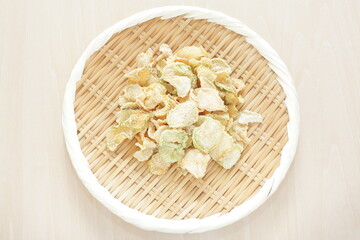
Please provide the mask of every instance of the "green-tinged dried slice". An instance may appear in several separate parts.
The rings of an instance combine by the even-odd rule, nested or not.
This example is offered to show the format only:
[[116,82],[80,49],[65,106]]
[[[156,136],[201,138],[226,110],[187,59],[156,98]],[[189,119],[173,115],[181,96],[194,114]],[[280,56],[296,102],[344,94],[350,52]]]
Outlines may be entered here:
[[166,88],[162,85],[159,83],[154,83],[150,85],[150,86],[142,88],[142,92],[137,98],[136,103],[144,109],[148,111],[153,109],[163,102],[163,97],[165,96],[166,92]]
[[189,60],[192,59],[199,59],[202,57],[206,57],[209,55],[206,51],[202,46],[198,47],[194,46],[188,46],[184,47],[175,52],[175,56]]
[[129,139],[133,138],[134,134],[131,128],[126,126],[119,125],[117,126],[113,126],[107,129],[106,136],[106,143],[107,147],[110,151],[114,151],[124,140],[128,138]]
[[242,111],[241,111],[237,120],[239,123],[244,124],[256,122],[261,122],[263,121],[262,116],[258,113],[246,110]]
[[151,75],[150,72],[150,67],[148,66],[146,66],[142,68],[138,68],[131,71],[124,75],[127,79],[128,77],[128,81],[133,84],[138,84],[141,86],[147,86]]
[[220,143],[222,135],[225,129],[225,128],[220,122],[209,117],[203,117],[205,118],[202,124],[198,127],[194,128],[192,138],[194,147],[205,153],[207,153],[216,145]]
[[196,95],[195,100],[199,109],[201,110],[212,111],[226,111],[226,107],[224,103],[224,102],[219,95],[219,93],[216,89],[208,88],[199,88],[194,91],[195,97]]
[[226,169],[230,169],[240,158],[243,148],[241,145],[237,144],[235,144],[233,148],[230,149],[223,154],[224,155],[215,161],[221,166]]
[[163,160],[164,161],[172,163],[176,162],[180,160],[184,157],[185,153],[184,148],[182,147],[178,144],[170,143],[165,144],[159,145],[159,152],[160,156]]
[[232,71],[230,66],[227,64],[225,60],[218,58],[215,58],[211,59],[212,66],[212,70],[216,73],[223,72],[227,72],[225,73],[231,74]]
[[[168,82],[176,89],[177,93],[177,95],[181,97],[185,97],[188,93],[191,87],[192,81],[192,80],[188,75],[184,75],[187,73],[187,68],[189,68],[186,64],[177,62],[173,63],[171,63],[165,66],[161,77],[164,81]],[[190,69],[188,74],[192,73]],[[185,64],[185,67],[181,67],[184,66]]]
[[179,163],[179,164],[181,168],[186,170],[192,174],[196,178],[202,178],[205,174],[208,163],[210,159],[210,157],[208,154],[204,154],[197,149],[188,149],[184,157]]
[[188,135],[185,130],[179,129],[171,129],[163,131],[160,137],[160,145],[163,145],[169,143],[179,144],[181,147],[185,147],[186,145],[187,140],[189,136]]
[[167,130],[163,131],[160,137],[159,146],[159,152],[160,156],[164,161],[169,162],[176,162],[180,160],[184,157],[185,152],[184,149],[188,140],[188,135],[184,130],[176,129],[169,129],[171,130]]
[[214,82],[216,78],[216,74],[208,67],[201,65],[196,68],[197,75],[199,79],[200,83],[200,86],[203,88],[211,88],[215,89],[216,88]]
[[167,162],[162,160],[159,153],[155,153],[157,154],[152,155],[151,159],[148,162],[148,168],[151,173],[157,175],[162,175],[166,173],[170,167],[171,165],[171,163]]
[[151,64],[152,59],[153,55],[153,52],[151,48],[149,48],[145,53],[141,53],[138,55],[136,59],[137,67],[140,68],[144,67]]
[[140,150],[136,151],[133,155],[137,160],[141,161],[145,161],[149,159],[153,153],[155,148],[156,148],[156,144],[148,138],[144,137],[143,142],[142,144],[138,143],[134,144],[140,148]]
[[199,112],[197,106],[197,104],[193,101],[185,101],[187,102],[180,103],[167,114],[167,122],[170,127],[175,128],[180,128],[192,125],[194,123],[198,120],[198,116]]
[[180,62],[175,64],[174,65],[177,75],[184,76],[188,77],[191,81],[191,88],[196,88],[197,84],[197,77],[192,71],[191,67],[183,63]]

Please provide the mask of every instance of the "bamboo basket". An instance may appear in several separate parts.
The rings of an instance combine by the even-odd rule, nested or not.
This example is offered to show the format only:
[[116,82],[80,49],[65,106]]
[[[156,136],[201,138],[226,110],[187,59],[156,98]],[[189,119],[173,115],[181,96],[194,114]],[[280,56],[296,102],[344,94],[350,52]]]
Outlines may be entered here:
[[[94,40],[85,51],[74,68],[67,86],[64,102],[63,127],[67,148],[73,164],[80,178],[91,194],[111,211],[126,221],[144,229],[175,233],[201,232],[216,229],[237,221],[250,213],[263,203],[277,188],[284,177],[295,154],[299,130],[299,119],[298,106],[295,88],[285,65],[273,49],[258,35],[237,20],[215,11],[199,8],[179,6],[158,8],[139,13],[121,21],[105,31]],[[134,67],[136,56],[151,47],[156,54],[161,43],[167,43],[174,50],[189,45],[203,46],[214,57],[224,58],[231,66],[233,70],[232,77],[243,79],[246,85],[244,92],[245,102],[243,108],[261,113],[264,119],[263,123],[251,125],[249,129],[250,142],[244,150],[240,159],[232,169],[226,170],[211,161],[204,179],[196,179],[190,174],[183,176],[175,165],[163,176],[151,175],[146,163],[138,161],[131,156],[138,149],[134,144],[136,140],[125,141],[115,152],[107,151],[105,143],[105,130],[115,122],[115,113],[119,110],[117,100],[124,85],[124,74]]]

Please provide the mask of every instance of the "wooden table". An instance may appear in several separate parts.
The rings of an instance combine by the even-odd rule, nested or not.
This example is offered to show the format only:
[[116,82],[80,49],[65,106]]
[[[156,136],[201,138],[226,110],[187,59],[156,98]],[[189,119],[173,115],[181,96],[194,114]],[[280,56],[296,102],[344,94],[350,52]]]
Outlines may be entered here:
[[[228,1],[144,1],[73,1],[69,0],[49,1],[21,1],[0,0],[0,150],[1,154],[0,181],[0,239],[168,239],[237,239],[360,239],[360,1],[339,1],[335,0],[299,1],[295,0],[259,1],[232,0]],[[138,11],[166,4],[194,5],[215,9],[237,18],[246,23],[267,40],[278,52],[288,66],[297,87],[301,111],[301,127],[298,151],[294,162],[286,178],[276,193],[254,213],[237,223],[219,230],[202,234],[176,235],[144,231],[126,223],[112,214],[92,197],[79,180],[70,162],[64,143],[61,123],[62,103],[66,82],[75,63],[91,40],[110,25]]]

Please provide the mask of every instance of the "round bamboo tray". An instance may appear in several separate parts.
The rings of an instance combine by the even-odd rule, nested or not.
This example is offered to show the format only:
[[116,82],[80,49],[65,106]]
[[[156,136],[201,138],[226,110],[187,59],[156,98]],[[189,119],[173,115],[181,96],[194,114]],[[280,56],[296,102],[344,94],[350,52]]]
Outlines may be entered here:
[[[115,214],[127,221],[144,229],[175,233],[200,232],[216,229],[234,222],[249,214],[264,202],[277,188],[284,177],[293,159],[296,149],[299,130],[299,116],[296,92],[286,67],[274,50],[259,36],[239,21],[218,12],[199,8],[179,6],[153,9],[139,13],[121,21],[105,31],[92,42],[78,61],[72,73],[66,89],[64,104],[63,125],[66,143],[73,165],[82,181],[91,194]],[[190,174],[183,176],[175,165],[163,176],[150,175],[146,163],[138,161],[131,156],[138,148],[134,145],[136,140],[125,141],[115,152],[108,151],[104,140],[105,130],[115,122],[115,114],[119,109],[117,101],[125,82],[124,74],[134,67],[136,56],[151,47],[156,54],[161,43],[167,43],[173,50],[190,45],[202,46],[210,53],[210,57],[224,58],[231,66],[233,70],[232,77],[243,79],[246,85],[244,91],[245,103],[241,108],[261,113],[264,119],[263,123],[251,125],[249,129],[250,142],[243,151],[241,158],[232,169],[226,170],[213,162],[209,164],[205,178],[196,179]]]

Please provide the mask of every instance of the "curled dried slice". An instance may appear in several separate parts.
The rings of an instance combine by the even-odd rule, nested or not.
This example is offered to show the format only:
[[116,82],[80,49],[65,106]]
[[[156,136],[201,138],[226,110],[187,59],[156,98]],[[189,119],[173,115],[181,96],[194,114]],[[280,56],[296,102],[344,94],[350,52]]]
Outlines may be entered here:
[[256,122],[262,122],[262,116],[258,113],[246,110],[242,111],[241,111],[237,120],[239,123],[244,124]]
[[244,103],[244,99],[236,94],[237,93],[227,92],[225,94],[225,103],[228,104],[242,104]]
[[221,136],[220,144],[215,145],[210,151],[209,154],[217,163],[227,169],[228,169],[234,165],[239,159],[242,151],[242,149],[240,145],[236,144],[232,136],[231,136],[227,133],[224,131]]
[[236,141],[240,143],[244,143],[245,144],[249,142],[249,138],[247,137],[248,129],[248,125],[246,124],[241,124],[238,122],[234,122],[229,132]]
[[232,125],[233,121],[233,120],[228,113],[224,112],[214,112],[212,113],[204,115],[212,118],[218,121],[223,125],[225,126],[226,130],[230,129]]
[[134,134],[131,128],[126,126],[119,125],[117,126],[113,126],[107,129],[106,136],[106,143],[107,147],[110,151],[114,151],[124,140],[128,138],[129,139],[133,138]]
[[128,109],[126,110],[120,110],[116,115],[116,121],[119,125],[122,122],[126,121],[131,115],[135,113],[136,110],[132,110]]
[[168,112],[176,106],[176,102],[170,97],[166,95],[162,97],[162,102],[160,104],[161,107],[156,109],[154,113],[154,116],[159,117],[165,116]]
[[151,64],[152,59],[153,55],[153,52],[151,48],[149,48],[145,53],[141,53],[137,56],[136,61],[138,68],[141,68]]
[[219,93],[216,89],[208,88],[199,88],[194,91],[195,97],[196,95],[195,100],[197,103],[197,105],[200,110],[213,111],[226,111],[226,107],[223,101],[219,95]]
[[209,68],[205,66],[201,65],[196,68],[197,75],[199,79],[200,83],[200,86],[203,88],[216,88],[214,82],[216,78],[216,74]]
[[134,84],[138,84],[141,86],[147,86],[151,75],[150,72],[150,67],[148,66],[146,66],[142,68],[138,68],[131,71],[126,74],[125,75],[129,82]]
[[106,133],[106,143],[109,150],[113,151],[117,148],[119,144],[127,138],[132,139],[136,133],[143,131],[147,127],[147,123],[151,115],[151,114],[139,111],[135,111],[128,117],[126,112],[121,116],[124,120],[119,122],[118,126],[113,126],[108,129]]
[[230,149],[229,149],[219,158],[216,161],[219,165],[226,169],[230,169],[240,158],[243,148],[242,146],[238,144],[234,144],[234,147]]
[[209,117],[204,117],[204,120],[202,124],[198,127],[194,128],[192,136],[193,143],[194,147],[205,153],[209,153],[210,150],[215,146],[220,143],[225,128],[220,122]]
[[130,84],[126,86],[125,85],[124,92],[124,96],[127,101],[135,102],[138,96],[142,93],[142,89],[140,85],[136,84]]
[[230,76],[229,75],[227,72],[222,72],[218,73],[215,80],[215,84],[220,90],[225,91],[227,92],[236,94],[236,90],[234,86],[232,85]]
[[168,45],[166,44],[161,44],[159,48],[159,51],[162,53],[156,58],[156,62],[158,62],[158,65],[160,61],[163,60],[168,57],[172,55],[172,51]]
[[185,47],[184,47],[175,52],[175,56],[186,59],[186,60],[195,59],[199,59],[202,57],[206,57],[209,55],[206,51],[202,46],[198,47],[194,46],[187,46]]
[[166,88],[162,85],[158,83],[154,83],[150,85],[150,86],[142,88],[142,92],[141,93],[137,98],[136,103],[144,109],[147,110],[151,110],[153,109],[161,103],[163,102],[163,96],[165,96],[166,92]]
[[156,139],[154,137],[156,130],[154,123],[151,121],[148,122],[147,134],[149,137],[150,138],[154,140]]
[[231,118],[235,119],[239,116],[239,112],[237,108],[234,104],[231,104],[227,106],[228,108],[228,112]]
[[244,89],[245,85],[243,81],[239,79],[233,78],[231,78],[231,83],[235,88],[237,93],[238,93],[242,90]]
[[149,119],[151,120],[150,121],[154,124],[155,128],[157,128],[157,129],[161,126],[167,125],[166,124],[166,120],[160,118],[153,117]]
[[166,173],[170,167],[171,165],[171,163],[163,161],[159,153],[155,153],[148,162],[148,168],[151,173],[157,175],[162,175]]
[[175,128],[180,128],[192,125],[194,123],[198,120],[198,116],[199,112],[197,106],[197,104],[193,101],[185,101],[187,102],[180,103],[167,114],[167,122],[170,127]]
[[211,59],[210,59],[206,57],[203,57],[199,60],[192,59],[188,61],[188,65],[192,67],[194,69],[201,65],[208,68],[212,69],[212,66]]
[[218,58],[215,58],[211,59],[212,66],[212,70],[216,73],[225,72],[229,74],[231,74],[231,67],[227,64],[225,60]]
[[140,111],[136,111],[126,119],[126,121],[119,123],[122,125],[131,128],[133,132],[139,132],[145,129],[147,126],[148,121],[152,114]]
[[170,128],[170,127],[166,125],[162,125],[164,126],[159,126],[156,130],[152,136],[153,139],[158,143],[160,143],[160,137],[163,132],[163,131],[171,129]]
[[209,153],[212,159],[217,160],[226,152],[230,149],[234,147],[235,142],[233,138],[228,134],[224,131],[223,131],[220,136],[220,141],[219,139],[220,144],[215,145],[214,147],[210,149]]
[[143,143],[142,144],[136,143],[135,145],[139,147],[141,149],[137,151],[132,155],[138,160],[141,161],[145,161],[149,159],[153,153],[155,148],[156,148],[156,144],[148,138],[144,137],[143,139]]
[[206,171],[207,166],[210,159],[210,157],[208,154],[204,154],[198,150],[196,149],[191,149],[187,150],[185,155],[183,159],[179,162],[179,166],[183,169],[184,169],[191,173],[196,178],[200,178],[204,176]]
[[159,146],[159,152],[160,156],[163,160],[164,161],[174,163],[172,162],[176,162],[180,160],[184,157],[185,153],[184,149],[188,140],[188,136],[186,132],[184,130],[176,129],[169,129],[171,130],[167,130],[163,131],[160,137]]
[[178,62],[174,62],[169,64],[164,67],[161,78],[165,81],[170,83],[176,90],[177,91],[177,95],[181,97],[185,97],[188,93],[190,89],[192,86],[196,86],[196,82],[197,80],[196,75],[193,74],[190,67],[183,63]]

